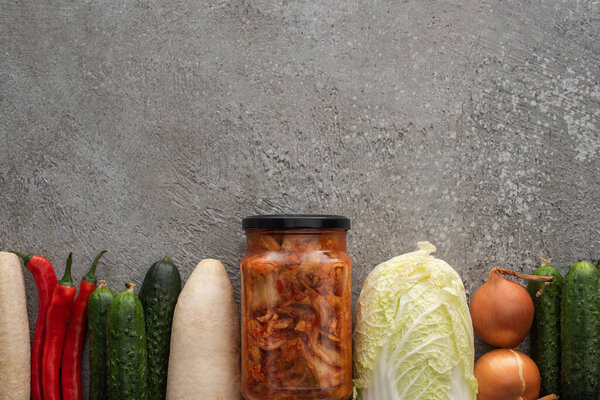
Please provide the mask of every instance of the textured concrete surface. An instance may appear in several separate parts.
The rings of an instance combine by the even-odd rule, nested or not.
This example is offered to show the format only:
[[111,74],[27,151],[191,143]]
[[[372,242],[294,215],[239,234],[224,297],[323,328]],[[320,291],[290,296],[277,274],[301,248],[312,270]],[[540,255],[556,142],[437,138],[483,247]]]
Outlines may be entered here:
[[[367,274],[377,263],[414,248],[418,240],[428,240],[438,246],[438,254],[461,273],[470,296],[485,280],[490,266],[501,265],[532,272],[540,256],[553,257],[563,273],[575,260],[600,258],[600,2],[584,0],[520,1],[360,1],[356,0],[302,1],[245,0],[239,1],[14,1],[0,0],[0,248],[39,252],[53,260],[60,275],[69,250],[75,251],[75,278],[81,278],[95,253],[105,247],[112,249],[97,273],[119,291],[125,279],[140,283],[149,264],[167,253],[178,263],[185,279],[199,260],[210,256],[224,260],[239,297],[239,262],[243,254],[242,216],[257,213],[299,212],[347,214],[353,221],[350,241],[355,299]],[[37,303],[34,282],[28,274],[29,311],[34,319]]]

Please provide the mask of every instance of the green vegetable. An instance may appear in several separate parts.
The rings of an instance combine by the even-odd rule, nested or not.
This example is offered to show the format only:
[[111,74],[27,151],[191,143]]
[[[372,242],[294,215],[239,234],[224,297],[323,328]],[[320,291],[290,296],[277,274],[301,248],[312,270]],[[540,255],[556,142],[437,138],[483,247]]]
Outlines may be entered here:
[[133,292],[135,285],[127,283],[128,291],[122,293],[115,298],[108,312],[107,323],[108,383],[109,400],[147,400],[147,375],[146,342],[144,315],[141,302]]
[[99,288],[94,291],[90,296],[88,300],[88,309],[87,313],[88,323],[88,329],[90,352],[90,383],[89,396],[90,400],[108,400],[107,387],[107,377],[106,331],[106,323],[108,311],[116,295],[114,291],[104,287],[107,281],[100,281]]
[[546,287],[541,295],[537,296],[544,283],[539,281],[529,281],[527,288],[532,298],[534,305],[534,318],[531,330],[532,346],[532,357],[539,369],[541,377],[541,396],[560,393],[560,317],[561,295],[564,280],[559,272],[553,267],[548,264],[537,269],[533,274],[539,276],[554,276],[554,281]]
[[477,383],[473,374],[474,360],[474,343],[471,319],[461,278],[448,264],[430,255],[436,248],[428,242],[419,242],[417,251],[399,256],[377,266],[369,275],[364,283],[356,308],[354,336],[354,368],[355,398],[364,400],[423,399],[475,400],[477,392]]
[[149,400],[164,400],[166,394],[167,376],[172,320],[176,303],[182,287],[180,274],[176,266],[167,256],[163,259],[153,264],[145,276],[140,294],[140,299],[144,308],[147,340],[148,364],[148,388]]
[[562,391],[561,400],[572,400],[596,399],[599,391],[600,355],[599,339],[600,335],[600,298],[598,294],[598,282],[599,274],[597,268],[589,262],[578,262],[571,267],[565,278],[562,294],[561,309],[561,381]]

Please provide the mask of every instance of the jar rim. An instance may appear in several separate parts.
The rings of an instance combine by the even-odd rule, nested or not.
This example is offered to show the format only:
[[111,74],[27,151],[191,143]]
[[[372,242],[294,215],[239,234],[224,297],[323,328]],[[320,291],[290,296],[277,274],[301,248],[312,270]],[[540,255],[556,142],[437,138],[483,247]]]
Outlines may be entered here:
[[293,229],[331,229],[350,230],[351,226],[351,222],[349,218],[339,215],[300,214],[266,214],[264,215],[255,215],[247,217],[242,220],[242,227],[244,230],[251,229],[278,229],[282,230]]

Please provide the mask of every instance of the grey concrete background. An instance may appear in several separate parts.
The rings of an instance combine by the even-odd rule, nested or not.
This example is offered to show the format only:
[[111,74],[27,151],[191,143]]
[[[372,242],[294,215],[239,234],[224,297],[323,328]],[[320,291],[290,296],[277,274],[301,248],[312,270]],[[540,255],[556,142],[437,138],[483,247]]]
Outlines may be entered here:
[[[469,296],[483,283],[491,266],[500,265],[532,272],[540,256],[552,257],[563,273],[574,260],[600,258],[600,2],[584,0],[370,1],[347,0],[307,1],[244,0],[238,1],[40,1],[0,0],[0,248],[45,254],[62,274],[68,251],[75,251],[75,278],[82,278],[94,254],[107,246],[112,252],[105,257],[97,274],[119,291],[125,279],[140,283],[149,264],[166,254],[176,260],[185,279],[200,259],[213,256],[225,262],[239,298],[239,262],[243,255],[244,237],[239,221],[248,214],[289,212],[340,213],[353,218],[349,252],[355,262],[353,280],[355,300],[367,273],[378,263],[414,248],[418,240],[429,240],[438,247],[437,256],[446,260],[463,276]],[[35,318],[37,303],[34,281],[27,275],[30,315]]]

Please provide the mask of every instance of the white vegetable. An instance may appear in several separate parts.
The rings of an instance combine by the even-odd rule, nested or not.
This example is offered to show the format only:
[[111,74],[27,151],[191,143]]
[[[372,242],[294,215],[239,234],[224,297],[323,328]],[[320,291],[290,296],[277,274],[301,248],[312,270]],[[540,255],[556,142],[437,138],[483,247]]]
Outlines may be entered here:
[[399,256],[377,266],[368,276],[363,286],[356,308],[354,335],[354,367],[356,398],[362,400],[418,400],[422,399],[475,400],[477,391],[477,383],[473,374],[474,358],[473,330],[463,284],[458,274],[445,262],[430,255],[436,248],[428,242],[420,242],[418,251]]
[[175,308],[172,328],[166,400],[195,400],[199,399],[240,400],[240,342],[239,321],[231,283],[223,266],[220,261],[208,259],[200,262],[189,278],[180,294]]
[[30,396],[30,343],[24,278],[20,260],[15,254],[0,251],[0,400],[29,400]]

